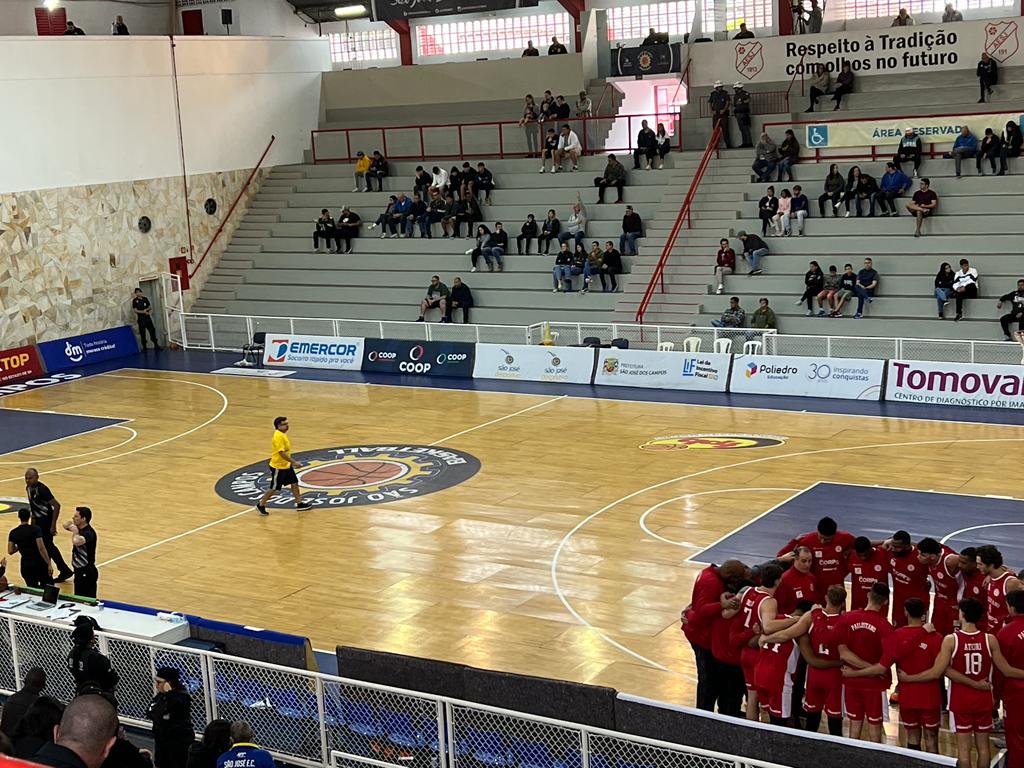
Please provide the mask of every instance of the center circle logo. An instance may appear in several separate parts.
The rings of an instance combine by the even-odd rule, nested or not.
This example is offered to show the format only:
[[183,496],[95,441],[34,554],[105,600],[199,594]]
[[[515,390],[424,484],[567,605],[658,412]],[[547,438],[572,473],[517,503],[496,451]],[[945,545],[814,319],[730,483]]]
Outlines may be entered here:
[[0,497],[0,515],[12,514],[17,512],[21,508],[27,507],[29,503],[27,499],[18,497]]
[[[438,446],[410,445],[363,445],[329,448],[297,453],[292,456],[302,465],[296,472],[303,498],[317,508],[331,508],[389,503],[445,490],[468,480],[480,470],[480,461],[470,454]],[[248,506],[253,505],[270,486],[271,470],[265,461],[241,468],[224,476],[216,483],[215,490],[222,498]],[[290,508],[295,504],[291,492],[287,487],[271,497],[267,507]]]
[[639,449],[653,451],[704,450],[708,449],[717,450],[770,447],[784,444],[785,440],[781,437],[746,435],[728,435],[706,434],[704,435],[679,435],[654,438],[640,445]]

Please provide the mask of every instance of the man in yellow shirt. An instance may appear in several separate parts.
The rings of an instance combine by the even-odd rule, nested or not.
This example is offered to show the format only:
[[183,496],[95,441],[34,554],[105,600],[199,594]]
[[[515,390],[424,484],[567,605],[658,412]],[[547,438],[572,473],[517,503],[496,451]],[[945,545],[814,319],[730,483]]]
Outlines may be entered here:
[[370,179],[366,177],[366,173],[370,170],[371,162],[370,158],[361,151],[358,151],[353,175],[354,175],[355,186],[352,192],[359,192],[363,191],[360,186],[360,180],[362,180],[366,187],[365,192],[371,191],[370,184]]
[[303,502],[295,470],[301,466],[299,462],[293,459],[291,455],[291,444],[287,434],[289,427],[287,417],[280,416],[274,419],[275,431],[272,440],[272,451],[269,463],[271,471],[271,482],[270,487],[264,494],[256,506],[258,513],[265,516],[270,514],[266,508],[267,501],[278,491],[286,486],[290,487],[296,502],[296,510],[301,511],[311,509],[313,505]]

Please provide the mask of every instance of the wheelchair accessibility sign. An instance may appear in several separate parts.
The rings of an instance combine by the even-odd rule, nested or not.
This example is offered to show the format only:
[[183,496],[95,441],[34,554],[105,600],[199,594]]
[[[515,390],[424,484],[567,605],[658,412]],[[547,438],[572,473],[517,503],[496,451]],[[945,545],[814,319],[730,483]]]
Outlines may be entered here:
[[806,131],[806,147],[819,149],[828,147],[829,143],[829,126],[825,124],[818,124],[814,125],[808,125]]

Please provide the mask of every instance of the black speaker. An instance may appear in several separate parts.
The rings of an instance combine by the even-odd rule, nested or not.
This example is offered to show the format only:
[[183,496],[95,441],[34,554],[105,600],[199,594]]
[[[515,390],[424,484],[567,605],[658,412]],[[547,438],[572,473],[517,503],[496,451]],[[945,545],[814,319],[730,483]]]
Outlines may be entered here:
[[222,25],[227,26],[231,26],[233,23],[233,10],[229,8],[221,9],[221,21]]

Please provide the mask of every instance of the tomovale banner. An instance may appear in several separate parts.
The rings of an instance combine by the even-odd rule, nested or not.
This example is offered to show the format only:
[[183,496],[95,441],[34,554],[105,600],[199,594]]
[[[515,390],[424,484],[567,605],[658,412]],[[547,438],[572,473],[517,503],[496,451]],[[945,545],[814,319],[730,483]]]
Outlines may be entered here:
[[966,125],[977,136],[983,136],[985,128],[991,127],[997,134],[1004,130],[1007,122],[1021,123],[1024,117],[1021,112],[1008,112],[922,118],[905,117],[888,120],[860,120],[805,124],[805,146],[810,149],[880,145],[891,145],[894,150],[907,128],[914,128],[923,143],[949,144],[950,148],[960,132],[961,126]]
[[943,363],[893,360],[888,362],[888,376],[885,399],[889,401],[982,407],[1024,409],[1024,367],[978,364]]

